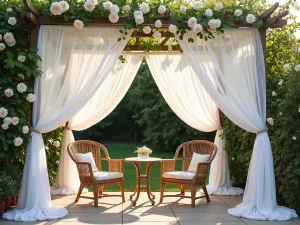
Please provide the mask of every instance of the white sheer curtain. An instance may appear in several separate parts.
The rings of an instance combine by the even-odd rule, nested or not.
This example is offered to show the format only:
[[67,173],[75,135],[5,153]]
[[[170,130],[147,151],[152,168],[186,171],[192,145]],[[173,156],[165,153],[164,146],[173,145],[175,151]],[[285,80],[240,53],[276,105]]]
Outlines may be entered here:
[[60,161],[56,181],[56,188],[51,187],[51,194],[59,194],[66,195],[77,194],[80,183],[76,166],[67,153],[67,146],[74,141],[72,130],[84,130],[103,120],[109,113],[111,113],[123,98],[133,81],[143,59],[143,55],[139,54],[131,55],[124,54],[127,62],[123,64],[119,59],[118,61],[94,95],[87,103],[73,118],[69,120],[67,127],[64,131],[63,144],[62,144]]
[[209,194],[228,195],[238,195],[243,193],[242,189],[232,187],[230,180],[227,153],[224,149],[224,144],[225,140],[221,136],[223,129],[220,124],[219,109],[204,88],[187,59],[183,54],[177,53],[165,53],[163,54],[147,54],[146,59],[152,75],[159,89],[167,103],[180,119],[190,126],[200,131],[209,132],[217,130],[215,142],[218,148],[217,154],[210,168],[209,180],[209,184],[207,187]]
[[99,88],[117,61],[125,46],[130,36],[118,42],[119,32],[119,28],[88,28],[78,31],[72,27],[50,26],[41,26],[39,35],[38,48],[42,61],[39,66],[44,75],[37,78],[35,84],[35,91],[36,99],[33,110],[33,132],[31,132],[31,139],[28,146],[23,174],[21,190],[18,208],[2,215],[4,219],[20,221],[34,221],[60,218],[67,215],[68,211],[64,208],[56,208],[51,205],[50,191],[44,144],[41,133],[46,133],[52,131],[72,118],[81,110]]
[[[235,216],[260,220],[287,220],[297,217],[296,211],[287,208],[278,206],[276,200],[276,196],[273,161],[271,147],[268,135],[265,129],[266,113],[266,96],[265,71],[262,47],[259,35],[258,30],[253,28],[245,29],[230,29],[225,31],[226,38],[224,40],[220,35],[215,39],[205,42],[194,36],[195,43],[188,42],[187,37],[182,40],[177,38],[182,49],[199,79],[209,94],[222,111],[235,123],[242,128],[257,135],[250,164],[245,192],[242,203],[233,208],[228,210],[228,213]],[[213,75],[213,83],[211,79],[210,75]],[[204,56],[207,60],[202,60]]]

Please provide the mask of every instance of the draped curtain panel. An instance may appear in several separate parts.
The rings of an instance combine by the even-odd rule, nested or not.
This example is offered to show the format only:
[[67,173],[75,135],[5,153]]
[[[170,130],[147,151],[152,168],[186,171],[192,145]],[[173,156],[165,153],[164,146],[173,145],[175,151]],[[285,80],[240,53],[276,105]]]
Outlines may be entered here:
[[80,183],[77,169],[74,162],[72,161],[67,152],[67,146],[74,141],[72,130],[85,130],[104,119],[108,114],[112,112],[122,99],[127,92],[134,79],[143,59],[143,55],[139,54],[131,55],[124,54],[127,62],[123,63],[119,60],[110,72],[93,96],[85,105],[74,117],[70,119],[64,131],[63,144],[62,144],[60,161],[56,181],[56,187],[51,187],[51,194],[59,194],[66,195],[77,194]]
[[212,40],[205,41],[201,40],[196,36],[193,37],[196,42],[188,42],[188,36],[181,40],[177,37],[177,39],[185,55],[200,81],[213,100],[229,119],[242,128],[257,135],[254,145],[253,152],[250,164],[245,191],[242,203],[233,208],[229,209],[228,213],[235,216],[259,220],[277,220],[282,221],[297,217],[296,211],[288,208],[278,206],[276,200],[274,169],[271,147],[268,135],[266,131],[266,102],[265,67],[262,46],[257,28],[248,28],[246,29],[229,29],[225,31],[224,38],[221,35]]
[[[190,126],[200,131],[207,132],[218,130],[215,139],[215,143],[218,148],[217,154],[211,166],[209,177],[209,181],[208,190],[209,194],[230,195],[238,195],[243,193],[242,189],[232,187],[230,180],[227,153],[224,149],[224,138],[220,137],[223,128],[221,127],[219,115],[219,109],[207,92],[196,75],[188,60],[183,54],[177,53],[164,53],[162,54],[147,54],[146,59],[152,75],[159,89],[167,103],[180,119]],[[205,60],[204,56],[201,60]]]
[[50,191],[45,151],[43,139],[41,133],[46,133],[55,129],[64,124],[75,116],[87,103],[94,95],[103,83],[111,70],[116,65],[117,61],[129,39],[131,32],[125,39],[118,42],[117,40],[120,35],[118,28],[88,28],[78,31],[72,27],[52,26],[41,26],[39,35],[38,48],[42,61],[39,66],[40,70],[43,72],[43,76],[37,78],[35,84],[35,90],[36,100],[33,107],[33,130],[26,155],[19,202],[17,209],[8,212],[2,215],[4,219],[19,221],[34,221],[60,218],[67,215],[68,211],[64,208],[56,208],[51,205]]

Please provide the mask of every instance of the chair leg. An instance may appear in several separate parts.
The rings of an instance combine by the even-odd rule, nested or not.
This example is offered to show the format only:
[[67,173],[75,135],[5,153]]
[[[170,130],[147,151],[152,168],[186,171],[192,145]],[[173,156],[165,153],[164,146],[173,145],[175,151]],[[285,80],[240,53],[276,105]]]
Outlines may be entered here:
[[191,205],[193,209],[195,206],[196,191],[196,187],[197,186],[193,185],[191,187]]
[[97,208],[98,206],[98,185],[94,184],[93,188],[94,200],[94,207]]
[[122,198],[122,202],[125,202],[124,187],[124,181],[123,179],[120,185]]
[[207,202],[210,202],[210,200],[206,187],[205,183],[204,185],[201,185],[202,188],[205,194],[205,195]]
[[81,183],[76,197],[75,202],[78,202],[80,198],[80,196],[83,190],[84,187]]
[[180,193],[181,191],[180,195],[181,193],[181,198],[184,198],[185,194],[185,189],[184,185],[180,185]]
[[163,201],[164,196],[164,192],[165,186],[166,184],[162,182],[161,184],[161,188],[160,199],[160,203],[164,202]]
[[100,186],[99,191],[98,189],[98,194],[100,198],[103,193],[104,186]]

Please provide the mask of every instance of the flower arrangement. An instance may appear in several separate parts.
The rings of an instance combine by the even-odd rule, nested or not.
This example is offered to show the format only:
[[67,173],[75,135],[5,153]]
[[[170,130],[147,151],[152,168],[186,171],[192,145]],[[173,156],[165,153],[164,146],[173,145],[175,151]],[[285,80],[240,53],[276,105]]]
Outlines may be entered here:
[[[145,1],[119,0],[87,0],[84,2],[77,2],[69,0],[69,2],[65,1],[60,1],[49,3],[43,11],[47,16],[62,17],[67,21],[74,21],[75,28],[79,30],[86,26],[92,21],[93,17],[106,17],[112,23],[117,23],[121,17],[124,20],[124,29],[136,28],[146,34],[152,33],[152,36],[157,39],[161,37],[161,28],[166,15],[172,14],[172,23],[169,27],[170,32],[178,35],[181,40],[185,34],[189,35],[189,32],[194,33],[202,39],[207,40],[213,38],[215,33],[223,33],[224,29],[228,28],[233,24],[241,24],[250,25],[254,27],[259,27],[263,25],[263,21],[251,10],[255,8],[258,12],[264,6],[256,7],[244,0],[233,3],[216,3],[197,1],[175,2],[171,0],[167,0],[163,2],[151,0]],[[145,24],[155,24],[155,27],[152,29]],[[189,41],[194,41],[191,37]]]
[[149,148],[145,146],[141,147],[136,149],[138,150],[134,151],[134,153],[138,153],[138,158],[149,158],[149,155],[152,154],[152,150]]

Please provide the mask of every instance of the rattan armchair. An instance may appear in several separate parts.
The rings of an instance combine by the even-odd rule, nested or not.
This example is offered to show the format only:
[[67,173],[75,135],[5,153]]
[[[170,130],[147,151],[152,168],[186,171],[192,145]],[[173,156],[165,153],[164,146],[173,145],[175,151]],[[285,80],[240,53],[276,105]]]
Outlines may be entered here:
[[[206,183],[205,185],[207,171],[210,165],[216,154],[217,150],[217,146],[209,141],[199,140],[194,140],[181,144],[176,150],[174,159],[162,160],[161,165],[161,189],[160,202],[162,203],[164,197],[172,197],[191,198],[191,204],[194,209],[195,205],[195,200],[205,196],[196,197],[196,192],[198,187],[202,187],[207,201],[210,202],[210,199],[206,189]],[[194,152],[201,154],[210,155],[209,160],[204,163],[198,163],[196,173],[187,172]],[[180,185],[180,193],[176,195],[164,195],[164,189],[167,184],[175,184]],[[177,160],[182,160],[182,170],[177,172],[175,170],[175,164]],[[184,186],[189,186],[191,189],[191,195],[186,197]]]
[[[123,180],[124,161],[121,159],[111,159],[106,148],[101,144],[96,142],[83,140],[81,141],[76,141],[68,145],[67,149],[69,154],[72,159],[76,164],[78,170],[80,181],[80,185],[78,193],[75,202],[78,202],[80,197],[94,199],[94,207],[98,207],[98,198],[106,197],[119,196],[122,198],[122,202],[125,202],[124,191],[124,178]],[[85,162],[79,162],[75,156],[79,153],[87,153],[92,152],[97,167],[102,176],[98,176],[97,172],[93,172],[92,168],[91,163]],[[121,191],[121,195],[112,195],[104,194],[103,191],[105,185],[109,185],[111,184],[116,184],[120,186]],[[81,196],[82,191],[85,186],[91,186],[93,189],[94,198],[83,196]],[[105,160],[108,162],[109,172],[105,173],[102,172],[102,161]]]

